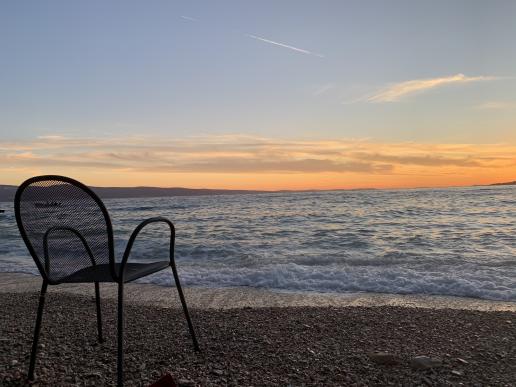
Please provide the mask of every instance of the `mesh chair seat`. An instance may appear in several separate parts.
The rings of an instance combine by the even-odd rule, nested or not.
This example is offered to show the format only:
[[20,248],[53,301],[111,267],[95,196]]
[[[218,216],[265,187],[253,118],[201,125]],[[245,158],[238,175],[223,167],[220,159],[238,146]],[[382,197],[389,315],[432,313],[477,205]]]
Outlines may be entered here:
[[[111,274],[108,263],[84,268],[60,280],[60,283],[71,283],[94,282],[115,282],[115,281]],[[130,282],[142,277],[149,275],[164,269],[170,265],[170,262],[166,261],[158,261],[160,262],[146,263],[127,263],[125,267],[124,282]],[[118,262],[115,266],[116,272],[120,272],[120,265]]]

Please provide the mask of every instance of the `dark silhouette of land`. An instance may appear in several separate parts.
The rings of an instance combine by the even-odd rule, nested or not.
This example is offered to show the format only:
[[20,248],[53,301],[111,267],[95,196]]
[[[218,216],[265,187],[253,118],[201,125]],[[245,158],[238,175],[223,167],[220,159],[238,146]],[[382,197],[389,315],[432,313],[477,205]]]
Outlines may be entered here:
[[508,182],[496,183],[490,184],[490,186],[494,186],[509,185],[516,185],[516,180],[514,181]]
[[[230,195],[268,193],[307,192],[336,191],[351,191],[374,190],[374,188],[340,189],[320,190],[239,190],[217,189],[196,189],[177,187],[170,188],[150,187],[141,186],[143,187],[91,187],[102,199],[121,198],[140,198],[163,197],[188,196]],[[13,202],[16,190],[19,187],[12,185],[0,185],[0,202]],[[505,182],[489,184],[486,186],[495,186],[516,185],[516,180],[509,182]]]
[[[178,188],[141,187],[91,187],[102,199],[117,198],[139,198],[162,197],[185,196],[227,195],[244,194],[252,194],[270,192],[272,191],[246,190],[235,190],[213,189],[200,189]],[[0,202],[9,202],[14,200],[15,193],[18,187],[11,185],[0,185]]]

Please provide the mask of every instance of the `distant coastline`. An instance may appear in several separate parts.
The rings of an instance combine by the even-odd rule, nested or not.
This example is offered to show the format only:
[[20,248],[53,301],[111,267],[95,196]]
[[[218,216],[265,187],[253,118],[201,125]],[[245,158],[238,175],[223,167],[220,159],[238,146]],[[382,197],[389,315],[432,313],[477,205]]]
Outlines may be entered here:
[[[103,199],[141,198],[166,197],[189,196],[235,195],[270,193],[307,192],[330,191],[340,191],[344,189],[324,190],[241,190],[219,189],[200,189],[177,187],[168,188],[154,187],[93,187],[92,185],[91,189]],[[18,187],[13,185],[0,185],[0,202],[9,202],[14,200],[15,193]],[[354,189],[345,189],[346,191],[351,191],[374,190],[374,188],[358,188]]]
[[[102,199],[119,198],[141,198],[162,197],[185,196],[197,196],[220,195],[253,194],[271,192],[273,191],[247,190],[236,190],[214,189],[194,189],[177,187],[173,188],[147,187],[91,187]],[[14,200],[15,193],[18,187],[13,185],[0,185],[0,202],[8,202]]]
[[516,180],[514,181],[509,182],[505,182],[489,184],[489,186],[499,186],[512,185],[516,185]]
[[[177,187],[168,188],[140,186],[142,187],[91,187],[101,198],[106,199],[137,198],[167,197],[188,196],[234,195],[270,193],[305,192],[340,191],[361,191],[374,190],[377,188],[361,188],[339,189],[321,189],[289,190],[241,190],[219,189],[201,189]],[[0,185],[0,202],[9,202],[14,200],[15,193],[18,187],[14,185]],[[474,185],[477,186],[499,186],[516,185],[516,181],[505,182],[482,185]],[[425,187],[414,187],[417,188],[427,188]]]

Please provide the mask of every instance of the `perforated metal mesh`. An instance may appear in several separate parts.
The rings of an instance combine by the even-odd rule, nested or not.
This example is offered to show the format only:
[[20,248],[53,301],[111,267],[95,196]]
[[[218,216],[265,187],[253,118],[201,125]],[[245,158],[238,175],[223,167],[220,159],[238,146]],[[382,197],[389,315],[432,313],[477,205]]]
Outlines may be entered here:
[[96,265],[104,265],[103,270],[109,270],[110,243],[109,239],[112,234],[101,208],[88,191],[68,181],[62,181],[55,177],[52,179],[33,182],[24,188],[20,195],[19,209],[20,221],[29,243],[33,249],[41,267],[45,269],[48,280],[57,282],[78,271],[93,266],[92,261],[81,241],[74,233],[68,230],[57,230],[50,233],[48,239],[48,260],[45,260],[43,239],[46,232],[53,227],[74,229],[82,235],[90,248]]

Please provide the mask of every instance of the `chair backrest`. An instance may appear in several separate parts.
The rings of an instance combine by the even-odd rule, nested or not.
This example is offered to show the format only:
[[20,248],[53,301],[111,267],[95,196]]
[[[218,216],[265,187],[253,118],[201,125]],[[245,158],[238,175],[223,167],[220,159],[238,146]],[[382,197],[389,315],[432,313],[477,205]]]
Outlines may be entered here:
[[15,198],[15,210],[16,220],[21,234],[42,276],[50,283],[58,283],[67,276],[92,265],[109,264],[111,275],[115,275],[114,247],[112,225],[107,210],[102,202],[94,192],[86,186],[79,182],[63,176],[47,175],[34,177],[26,181],[18,188]]

